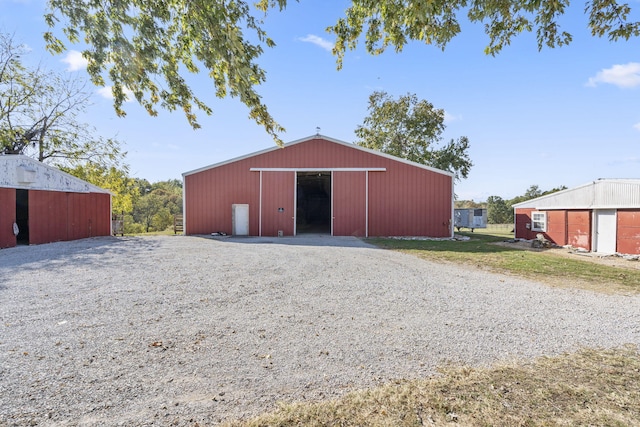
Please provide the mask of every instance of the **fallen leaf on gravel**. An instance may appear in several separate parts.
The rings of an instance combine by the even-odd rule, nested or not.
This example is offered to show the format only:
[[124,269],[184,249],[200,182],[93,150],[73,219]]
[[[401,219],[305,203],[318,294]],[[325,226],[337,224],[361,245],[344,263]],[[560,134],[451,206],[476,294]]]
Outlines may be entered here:
[[149,346],[154,347],[162,347],[163,345],[162,341],[157,341],[155,342],[154,342]]

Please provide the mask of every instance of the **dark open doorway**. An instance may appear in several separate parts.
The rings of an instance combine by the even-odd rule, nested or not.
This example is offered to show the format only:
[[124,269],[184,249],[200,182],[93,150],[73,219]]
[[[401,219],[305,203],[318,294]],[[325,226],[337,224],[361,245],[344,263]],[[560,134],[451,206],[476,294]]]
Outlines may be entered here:
[[16,221],[19,231],[17,238],[17,244],[29,244],[29,235],[28,218],[29,220],[28,190],[20,189],[16,189]]
[[331,172],[297,172],[297,197],[296,230],[296,234],[307,233],[331,234]]

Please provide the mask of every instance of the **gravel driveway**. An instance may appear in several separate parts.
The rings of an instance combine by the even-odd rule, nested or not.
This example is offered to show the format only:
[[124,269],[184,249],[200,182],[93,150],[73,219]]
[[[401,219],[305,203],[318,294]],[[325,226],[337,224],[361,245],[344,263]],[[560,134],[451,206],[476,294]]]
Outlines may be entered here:
[[640,344],[640,296],[607,296],[583,291],[550,288],[536,283],[461,267],[430,263],[408,255],[370,247],[356,239],[321,237],[306,239],[222,239],[176,236],[133,238],[100,238],[0,250],[0,425],[172,425],[213,424],[226,419],[245,417],[275,408],[278,401],[316,400],[400,378],[419,378],[433,373],[436,366],[450,361],[481,365],[501,360],[571,351],[583,346],[619,346],[626,343]]

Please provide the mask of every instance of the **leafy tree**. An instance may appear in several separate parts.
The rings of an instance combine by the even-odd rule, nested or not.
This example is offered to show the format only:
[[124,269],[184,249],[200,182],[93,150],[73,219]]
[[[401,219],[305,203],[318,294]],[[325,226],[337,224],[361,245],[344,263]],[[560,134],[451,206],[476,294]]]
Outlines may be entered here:
[[522,196],[517,196],[509,201],[510,205],[519,203],[539,197],[550,194],[567,189],[567,187],[563,185],[564,186],[557,187],[550,190],[544,191],[541,190],[538,185],[531,185],[525,192]]
[[[288,0],[257,0],[253,9],[247,0],[221,1],[195,0],[92,2],[81,0],[48,0],[49,10],[45,18],[52,29],[62,21],[62,30],[71,44],[83,40],[88,46],[82,53],[89,62],[88,71],[93,82],[100,86],[106,85],[106,74],[113,84],[114,106],[119,115],[126,115],[121,106],[126,99],[125,90],[130,89],[136,99],[152,115],[157,114],[157,106],[171,110],[181,109],[194,128],[199,127],[194,107],[209,115],[213,111],[192,90],[187,81],[188,73],[198,73],[202,67],[207,70],[212,80],[216,95],[238,97],[249,109],[249,115],[280,143],[277,133],[284,130],[271,116],[256,90],[256,86],[265,81],[265,71],[256,63],[264,48],[276,46],[262,28],[263,18],[270,9],[285,9]],[[571,5],[569,0],[550,1],[446,0],[420,1],[394,0],[353,0],[344,16],[326,30],[336,35],[334,51],[340,69],[346,50],[355,48],[364,33],[366,51],[377,55],[390,46],[400,52],[409,41],[416,40],[444,49],[449,41],[461,32],[460,20],[484,24],[489,43],[484,52],[495,55],[519,33],[535,31],[539,48],[562,46],[571,42],[572,36],[560,27],[559,20]],[[640,23],[632,20],[632,6],[612,0],[587,0],[584,9],[592,35],[615,41],[640,36]],[[59,53],[67,47],[52,31],[44,34],[50,50]]]
[[152,186],[150,182],[148,180],[139,178],[134,178],[135,185],[138,189],[140,196],[144,196],[148,194],[152,191]]
[[44,162],[58,166],[62,165],[71,166],[91,162],[103,165],[117,165],[125,155],[120,149],[120,143],[114,139],[107,139],[95,136],[95,131],[92,127],[78,121],[78,116],[86,110],[90,95],[84,91],[84,83],[78,80],[66,77],[38,68],[29,69],[22,64],[21,58],[26,52],[24,47],[16,45],[10,36],[0,33],[0,151],[10,154],[25,154]]
[[[70,42],[75,43],[82,39],[90,46],[82,54],[89,62],[87,70],[96,86],[105,86],[105,73],[113,83],[114,107],[118,115],[125,116],[122,104],[126,99],[125,90],[130,90],[137,101],[154,117],[158,106],[171,110],[181,109],[194,129],[199,127],[194,107],[209,115],[213,111],[192,91],[183,72],[198,73],[203,67],[209,71],[217,97],[238,97],[249,109],[249,117],[261,125],[276,141],[281,142],[276,134],[285,130],[272,118],[254,87],[265,81],[265,71],[255,62],[265,48],[276,45],[261,28],[262,21],[254,16],[255,12],[246,1],[173,0],[160,2],[134,0],[113,2],[87,2],[83,0],[49,0],[50,12],[44,17],[51,27],[65,17],[63,31]],[[49,32],[44,35],[49,49],[58,53],[66,49],[62,41]],[[284,8],[287,0],[261,0],[256,6],[264,12],[277,3]],[[251,35],[245,36],[245,29]]]
[[487,208],[486,203],[482,202],[476,202],[472,200],[455,200],[454,203],[454,208],[457,209],[466,209]]
[[150,194],[139,199],[134,208],[133,216],[136,222],[143,224],[146,232],[150,231],[153,225],[153,218],[162,208],[162,200],[158,195]]
[[105,166],[90,162],[82,165],[78,165],[72,168],[66,167],[61,167],[61,169],[79,178],[112,192],[113,196],[112,201],[112,212],[119,214],[123,212],[129,213],[133,211],[133,202],[139,198],[139,190],[134,180],[128,176],[128,167],[118,168],[114,166]]
[[419,100],[415,94],[409,94],[400,97],[396,100],[385,92],[375,91],[369,98],[369,115],[364,120],[363,125],[358,126],[355,132],[359,140],[355,142],[362,146],[437,168],[453,172],[458,179],[467,177],[472,164],[468,155],[469,141],[464,135],[457,140],[451,140],[443,145],[441,135],[445,129],[444,120],[444,110],[435,108],[432,104],[425,100]]
[[173,224],[174,215],[182,214],[182,183],[178,180],[174,180],[162,181],[151,184],[146,179],[135,179],[135,185],[141,195],[134,203],[133,218],[136,222],[142,224],[147,233],[152,229],[159,231],[164,230],[168,227]]
[[174,215],[168,210],[170,209],[166,208],[162,208],[154,215],[152,220],[154,228],[157,230],[165,230],[172,225],[174,220]]
[[511,208],[501,197],[497,196],[490,196],[487,200],[487,222],[491,224],[505,224],[513,222],[513,212]]
[[[467,19],[473,23],[483,23],[490,41],[484,53],[495,55],[511,42],[512,38],[523,32],[535,31],[539,50],[546,46],[552,48],[569,44],[573,35],[561,29],[558,21],[570,6],[570,0],[553,1],[549,0],[535,1],[520,0],[512,1],[488,0],[438,0],[425,2],[400,0],[352,0],[352,4],[334,26],[327,28],[338,37],[334,49],[340,65],[346,49],[355,49],[362,34],[366,34],[365,45],[368,52],[375,55],[384,52],[389,45],[400,51],[411,40],[432,44],[444,50],[449,41],[461,32],[460,19]],[[587,24],[593,36],[606,36],[612,41],[640,36],[640,22],[630,21],[632,9],[628,4],[620,4],[615,0],[591,0],[586,2],[585,12],[588,16]]]

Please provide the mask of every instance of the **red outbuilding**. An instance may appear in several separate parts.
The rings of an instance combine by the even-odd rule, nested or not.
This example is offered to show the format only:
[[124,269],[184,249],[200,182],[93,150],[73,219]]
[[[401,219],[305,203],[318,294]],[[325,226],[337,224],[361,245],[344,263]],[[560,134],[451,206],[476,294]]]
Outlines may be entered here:
[[105,190],[23,155],[0,155],[0,248],[14,247],[18,244],[37,244],[71,240],[96,236],[111,235],[111,194]]
[[452,231],[454,174],[324,136],[316,135],[238,158],[184,173],[184,231],[190,235],[217,233],[258,236],[293,236],[304,233],[318,233],[336,236],[411,236],[452,237]]
[[640,179],[600,179],[581,186],[554,193],[514,205],[515,213],[515,237],[530,240],[541,234],[548,240],[560,246],[570,246],[604,254],[640,254]]

